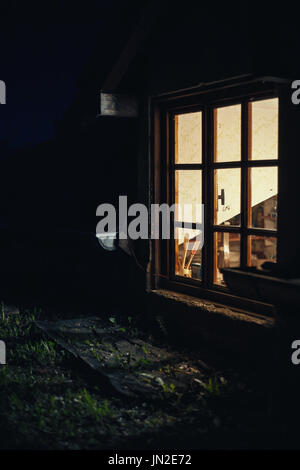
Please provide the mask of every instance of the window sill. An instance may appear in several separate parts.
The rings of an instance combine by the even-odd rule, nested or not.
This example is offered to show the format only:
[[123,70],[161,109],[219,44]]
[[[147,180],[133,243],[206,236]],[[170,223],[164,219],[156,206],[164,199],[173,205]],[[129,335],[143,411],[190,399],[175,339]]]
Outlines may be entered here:
[[170,333],[171,337],[176,341],[200,346],[202,342],[212,344],[219,349],[228,349],[232,351],[258,357],[262,353],[268,351],[271,342],[276,341],[278,329],[275,318],[269,317],[230,307],[207,300],[168,290],[159,289],[150,291],[148,295],[148,314],[162,316],[167,329]]
[[201,299],[201,302],[213,303],[215,305],[220,305],[233,311],[247,312],[248,314],[257,316],[258,315],[272,317],[274,316],[274,306],[250,298],[242,297],[232,294],[229,290],[222,287],[216,286],[215,289],[205,288],[186,282],[162,279],[156,289],[160,289],[187,295],[195,299]]

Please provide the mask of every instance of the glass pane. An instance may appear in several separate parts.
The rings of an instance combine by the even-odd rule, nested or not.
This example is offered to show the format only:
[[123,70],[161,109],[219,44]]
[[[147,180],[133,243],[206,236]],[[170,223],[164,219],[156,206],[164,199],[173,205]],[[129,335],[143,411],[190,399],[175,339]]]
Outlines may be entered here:
[[259,167],[255,168],[249,169],[249,182],[251,207],[249,212],[249,226],[261,228],[273,229],[277,230],[277,205],[278,183],[278,167]]
[[202,280],[202,263],[201,236],[199,230],[180,228],[175,228],[175,274],[181,276],[195,279]]
[[248,264],[255,267],[260,268],[263,263],[267,261],[276,262],[277,258],[277,239],[274,237],[270,237],[253,235],[248,237],[249,241],[249,253]]
[[241,104],[231,106],[214,109],[214,126],[215,130],[214,145],[214,160],[218,162],[222,162],[237,161],[241,160]]
[[268,159],[278,159],[278,98],[262,100],[249,103],[249,134],[250,138],[249,147],[249,159],[255,160]]
[[201,223],[201,214],[200,210],[202,201],[202,170],[177,170],[175,173],[175,203],[179,206],[175,216],[176,221],[181,221],[197,223]]
[[181,114],[175,116],[175,163],[182,163],[186,164],[191,163],[202,163],[202,112],[192,112],[194,113]]
[[214,273],[214,283],[221,285],[226,285],[223,280],[223,276],[219,270],[219,268],[232,267],[240,267],[240,234],[224,232],[216,232],[214,235],[214,246],[215,250],[214,265],[215,266]]
[[222,169],[220,170],[215,170],[215,201],[214,224],[221,225],[240,225],[241,221],[241,205],[240,201],[241,193],[241,169]]

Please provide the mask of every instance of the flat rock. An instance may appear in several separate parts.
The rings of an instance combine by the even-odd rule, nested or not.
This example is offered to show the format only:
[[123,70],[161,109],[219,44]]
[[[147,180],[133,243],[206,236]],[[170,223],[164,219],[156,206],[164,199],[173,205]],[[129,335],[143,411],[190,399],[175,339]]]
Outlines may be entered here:
[[111,326],[101,318],[95,317],[90,317],[82,319],[62,320],[56,322],[36,321],[37,326],[80,361],[99,374],[99,382],[105,383],[118,393],[129,397],[160,398],[165,395],[183,393],[197,382],[201,383],[207,366],[199,362],[195,365],[188,364],[186,358],[175,351],[169,351],[164,348],[160,348],[138,338],[132,338],[125,328],[115,324]]

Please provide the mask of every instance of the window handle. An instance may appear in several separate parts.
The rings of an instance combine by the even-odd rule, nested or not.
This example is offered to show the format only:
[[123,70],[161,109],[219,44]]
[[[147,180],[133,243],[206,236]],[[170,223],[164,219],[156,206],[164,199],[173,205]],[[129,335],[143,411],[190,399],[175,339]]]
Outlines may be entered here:
[[224,205],[225,203],[225,193],[224,189],[221,189],[221,193],[222,194],[218,195],[218,199],[222,200],[221,201],[221,205]]

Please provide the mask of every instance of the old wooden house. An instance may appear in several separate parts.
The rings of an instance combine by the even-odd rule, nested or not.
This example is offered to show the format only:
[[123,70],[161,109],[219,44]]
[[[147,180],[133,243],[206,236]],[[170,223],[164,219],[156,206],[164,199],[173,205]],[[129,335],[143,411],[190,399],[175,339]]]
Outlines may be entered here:
[[[109,126],[112,133],[122,126],[133,136],[131,147],[120,141],[120,152],[115,161],[115,168],[127,166],[121,177],[130,182],[130,201],[144,203],[149,209],[152,204],[204,204],[204,243],[195,243],[199,227],[192,208],[183,215],[174,214],[173,240],[140,240],[134,243],[136,254],[144,268],[144,284],[149,310],[170,312],[169,322],[176,325],[179,337],[184,330],[177,327],[189,325],[195,335],[219,336],[225,343],[228,337],[239,336],[240,343],[244,342],[250,331],[266,332],[274,313],[272,302],[247,281],[248,289],[239,294],[227,288],[221,268],[236,267],[260,269],[265,262],[277,264],[287,277],[297,277],[300,254],[297,225],[293,227],[300,198],[298,188],[298,128],[300,109],[292,99],[300,69],[293,57],[297,29],[288,11],[271,10],[255,3],[232,4],[194,3],[171,5],[149,2],[141,14],[136,26],[124,40],[124,44],[99,86],[98,127]],[[102,104],[105,100],[114,105],[109,109]],[[263,315],[258,322],[257,315]]]

